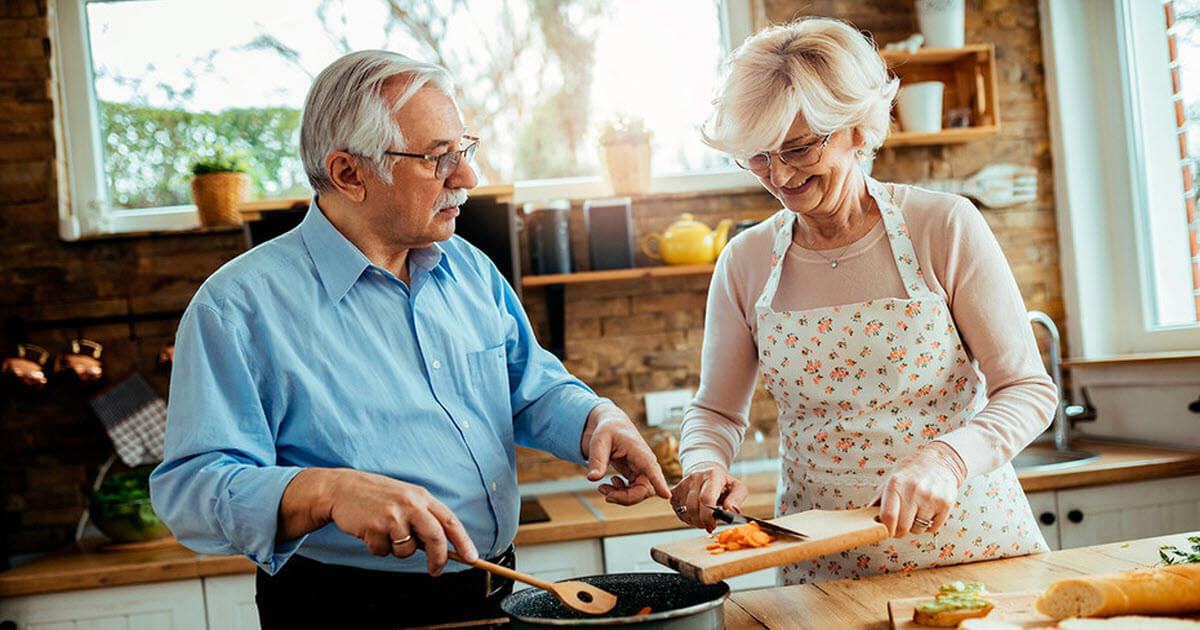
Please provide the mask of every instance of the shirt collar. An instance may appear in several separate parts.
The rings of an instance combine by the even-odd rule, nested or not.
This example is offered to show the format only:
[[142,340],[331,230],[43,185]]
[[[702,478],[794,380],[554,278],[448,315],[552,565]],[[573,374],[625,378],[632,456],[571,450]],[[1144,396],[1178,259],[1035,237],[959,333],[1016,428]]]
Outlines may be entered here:
[[[340,301],[367,268],[375,267],[364,254],[331,223],[317,204],[315,195],[307,213],[300,225],[301,235],[317,270],[318,276],[330,300],[336,303]],[[440,244],[435,243],[429,247],[410,250],[408,260],[431,272],[446,260]]]

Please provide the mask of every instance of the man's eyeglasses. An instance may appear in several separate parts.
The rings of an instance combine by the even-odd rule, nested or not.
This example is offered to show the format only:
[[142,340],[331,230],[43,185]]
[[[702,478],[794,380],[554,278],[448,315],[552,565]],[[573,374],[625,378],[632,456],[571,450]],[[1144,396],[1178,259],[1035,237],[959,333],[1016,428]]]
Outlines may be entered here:
[[466,147],[437,155],[420,154],[394,151],[383,151],[387,155],[418,158],[436,161],[434,176],[438,179],[445,179],[456,170],[459,164],[464,161],[470,163],[481,139],[471,136],[462,136],[468,143]]
[[[780,151],[775,153],[781,162],[793,167],[800,168],[811,166],[820,161],[824,149],[832,134],[826,135],[820,143],[815,142],[805,145]],[[761,152],[743,159],[734,160],[739,167],[761,175],[768,173],[770,169],[772,152]]]

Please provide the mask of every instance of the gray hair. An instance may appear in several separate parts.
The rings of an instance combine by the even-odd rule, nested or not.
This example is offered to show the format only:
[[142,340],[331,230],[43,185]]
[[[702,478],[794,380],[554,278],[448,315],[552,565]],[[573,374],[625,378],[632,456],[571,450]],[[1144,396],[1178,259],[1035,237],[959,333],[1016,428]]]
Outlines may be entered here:
[[898,88],[898,79],[891,77],[872,40],[843,21],[826,18],[802,18],[786,24],[767,27],[747,40],[733,52],[727,63],[724,82],[713,102],[715,110],[701,132],[705,144],[739,158],[779,147],[786,138],[787,131],[799,114],[814,134],[827,135],[844,128],[858,129],[865,141],[859,152],[862,157],[872,155],[882,144],[888,133],[891,105]]
[[[419,89],[430,83],[449,95],[453,96],[453,82],[447,70],[438,65],[419,61],[400,54],[382,50],[365,50],[348,54],[336,60],[320,72],[309,91],[303,109],[300,133],[300,152],[306,175],[313,189],[318,193],[332,190],[333,185],[326,170],[325,159],[330,152],[345,151],[365,158],[370,168],[382,179],[390,183],[392,174],[384,166],[384,150],[405,150],[404,135],[392,117]],[[397,100],[389,104],[383,94],[384,84],[395,77],[407,78],[407,84]]]

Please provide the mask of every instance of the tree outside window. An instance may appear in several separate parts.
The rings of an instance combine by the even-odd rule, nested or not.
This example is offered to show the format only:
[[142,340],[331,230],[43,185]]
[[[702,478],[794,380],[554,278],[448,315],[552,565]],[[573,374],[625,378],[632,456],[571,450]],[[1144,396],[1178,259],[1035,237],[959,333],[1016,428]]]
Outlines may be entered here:
[[655,172],[675,173],[726,168],[727,161],[701,144],[696,129],[706,114],[722,56],[718,0],[256,0],[142,0],[86,4],[105,176],[113,207],[138,208],[189,204],[188,165],[217,151],[242,153],[250,166],[255,198],[305,197],[310,193],[297,152],[300,110],[312,78],[333,59],[352,50],[384,48],[447,66],[457,82],[457,99],[468,128],[485,142],[475,161],[482,180],[489,183],[598,175],[597,136],[604,120],[620,115],[642,116],[655,133]]

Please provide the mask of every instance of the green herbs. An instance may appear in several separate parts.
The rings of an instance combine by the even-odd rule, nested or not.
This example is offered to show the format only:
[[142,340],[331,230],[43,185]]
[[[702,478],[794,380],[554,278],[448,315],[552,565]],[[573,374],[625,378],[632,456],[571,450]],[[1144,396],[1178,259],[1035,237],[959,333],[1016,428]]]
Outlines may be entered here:
[[219,147],[214,150],[212,155],[197,157],[192,166],[192,174],[197,175],[214,173],[229,172],[245,173],[249,169],[242,156],[238,153],[226,150]]
[[1162,565],[1167,565],[1196,563],[1200,562],[1200,536],[1189,536],[1187,540],[1193,545],[1191,551],[1181,550],[1174,546],[1166,545],[1158,547]]
[[156,539],[168,535],[169,531],[156,515],[151,504],[148,478],[155,466],[148,465],[126,472],[109,475],[92,494],[89,509],[92,520],[105,535],[117,542],[130,542]]
[[93,502],[104,503],[124,503],[146,501],[150,498],[148,479],[155,466],[143,466],[130,471],[109,475],[92,495]]

